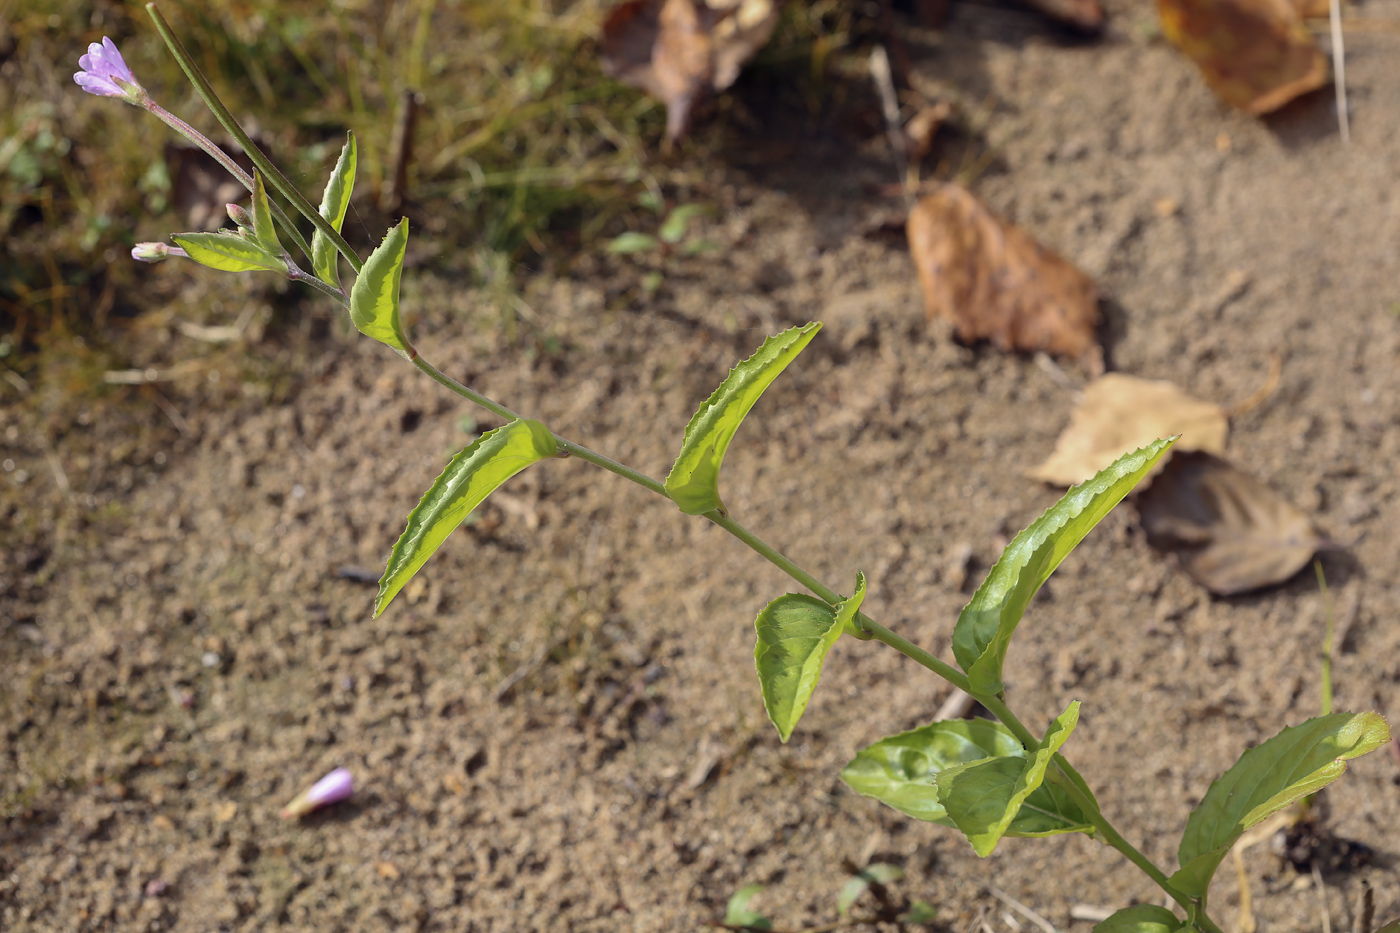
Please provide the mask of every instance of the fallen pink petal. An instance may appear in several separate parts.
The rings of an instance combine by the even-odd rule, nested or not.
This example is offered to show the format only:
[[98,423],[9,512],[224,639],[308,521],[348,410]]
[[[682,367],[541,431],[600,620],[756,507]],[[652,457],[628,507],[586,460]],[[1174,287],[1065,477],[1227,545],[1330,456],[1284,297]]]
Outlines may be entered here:
[[349,770],[342,767],[334,770],[322,778],[287,804],[280,812],[280,817],[285,820],[299,817],[331,804],[347,799],[353,794],[353,777]]
[[82,70],[74,74],[74,81],[86,91],[99,96],[120,97],[135,104],[145,92],[131,71],[114,42],[105,36],[101,43],[92,43],[86,54],[80,57],[79,65]]

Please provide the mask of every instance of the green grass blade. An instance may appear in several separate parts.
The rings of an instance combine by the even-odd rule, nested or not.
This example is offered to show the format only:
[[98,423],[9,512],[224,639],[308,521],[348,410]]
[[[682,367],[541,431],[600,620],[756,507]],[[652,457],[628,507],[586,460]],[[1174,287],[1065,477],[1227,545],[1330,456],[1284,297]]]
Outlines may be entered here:
[[1162,906],[1147,904],[1138,904],[1117,911],[1109,917],[1094,926],[1093,933],[1175,933],[1186,926],[1186,921],[1179,919],[1169,910]]
[[[998,758],[1015,758],[1024,764],[1025,750],[1008,728],[991,720],[943,720],[910,731],[887,737],[861,750],[841,772],[842,781],[861,794],[875,798],[916,819],[956,828],[939,799],[936,778],[941,771],[974,762]],[[1045,836],[1071,832],[1093,833],[1088,819],[1058,786],[1043,783],[1027,797],[1004,834],[1012,836]]]
[[556,439],[542,423],[521,419],[484,434],[456,455],[409,515],[406,527],[391,552],[375,603],[375,615],[380,614],[448,536],[486,497],[510,478],[529,466],[556,453]]
[[1128,494],[1164,454],[1174,439],[1164,439],[1125,455],[1091,479],[1069,490],[1059,501],[1019,534],[1005,549],[957,620],[952,640],[955,657],[969,678],[973,695],[1000,695],[1003,689],[1001,674],[1007,648],[1018,624],[1032,598],[1058,565],[1101,519]]
[[805,710],[818,682],[824,658],[849,624],[864,598],[866,586],[864,575],[859,574],[855,594],[835,608],[812,596],[788,594],[772,601],[759,614],[756,620],[757,640],[754,655],[766,710],[782,741],[786,743]]
[[[327,182],[319,209],[320,214],[338,233],[342,228],[345,215],[350,201],[355,179],[357,163],[357,142],[354,133],[350,132],[336,164]],[[339,285],[338,264],[339,255],[334,244],[318,227],[313,233],[312,245],[312,263],[314,274],[329,284]]]
[[192,260],[212,268],[227,272],[268,271],[287,274],[286,262],[249,238],[237,233],[227,232],[185,233],[172,235],[172,240],[178,246],[184,249]]
[[1390,742],[1390,730],[1384,718],[1373,712],[1357,714],[1341,713],[1318,717],[1283,731],[1246,752],[1209,790],[1190,816],[1177,853],[1181,867],[1171,878],[1171,884],[1190,896],[1203,896],[1217,867],[1239,836],[1272,814],[1331,783],[1345,772],[1348,760],[1365,754]]
[[755,354],[733,368],[720,386],[698,410],[687,427],[681,451],[665,481],[666,491],[686,514],[703,514],[712,510],[724,511],[717,487],[719,470],[728,447],[740,424],[764,391],[810,341],[822,325],[815,321],[768,338]]
[[363,333],[393,348],[406,358],[412,359],[415,354],[403,333],[399,313],[399,290],[408,237],[408,220],[405,218],[391,230],[365,263],[351,290],[351,318],[357,328]]
[[1077,724],[1079,704],[1076,700],[1053,721],[1037,751],[1027,757],[997,757],[955,766],[941,771],[935,779],[939,801],[956,827],[967,837],[978,855],[984,857],[990,855],[1011,826],[1023,805],[1035,790],[1040,788],[1054,755],[1068,738]]

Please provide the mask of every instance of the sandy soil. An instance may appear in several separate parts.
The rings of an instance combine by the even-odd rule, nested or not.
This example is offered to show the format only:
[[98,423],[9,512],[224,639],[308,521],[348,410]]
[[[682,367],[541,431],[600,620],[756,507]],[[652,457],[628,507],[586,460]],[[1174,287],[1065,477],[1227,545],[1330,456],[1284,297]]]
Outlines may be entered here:
[[[2,475],[0,928],[7,930],[684,930],[721,918],[726,897],[744,882],[770,886],[753,904],[786,930],[833,921],[845,860],[903,865],[897,892],[936,904],[940,930],[1014,929],[992,885],[1066,929],[1074,904],[1115,907],[1160,896],[1113,852],[1083,837],[1009,841],[983,862],[955,832],[909,820],[844,788],[836,773],[859,746],[930,719],[947,690],[883,645],[841,642],[793,742],[783,747],[766,721],[752,667],[755,612],[793,585],[716,529],[582,462],[549,462],[515,479],[448,543],[384,618],[370,619],[373,591],[344,568],[377,572],[408,511],[454,449],[494,423],[319,311],[248,285],[210,312],[212,273],[172,299],[172,312],[227,325],[249,304],[292,321],[259,328],[247,365],[162,386],[185,436],[151,397],[78,411],[47,450],[36,439],[37,405],[1,409]],[[1399,37],[1373,32],[1348,36],[1353,144],[1339,143],[1330,92],[1315,94],[1262,123],[1223,109],[1184,60],[1151,36],[1152,10],[1120,5],[1104,40],[1070,44],[1021,13],[964,6],[939,44],[910,39],[918,76],[1000,102],[986,127],[996,155],[974,186],[989,203],[1083,266],[1106,290],[1108,365],[1229,404],[1253,393],[1278,353],[1279,390],[1232,425],[1230,457],[1269,480],[1351,550],[1322,558],[1340,615],[1351,623],[1335,669],[1339,707],[1397,712],[1400,488],[1400,263]],[[655,301],[634,301],[635,265],[596,257],[527,280],[524,296],[550,340],[508,339],[497,312],[447,268],[427,262],[406,285],[418,346],[448,372],[568,436],[660,477],[695,406],[769,331],[817,318],[826,329],[757,406],[726,461],[725,500],[739,519],[838,589],[867,572],[870,615],[944,657],[956,612],[1006,539],[1056,498],[1026,476],[1068,418],[1072,395],[1035,360],[957,345],[927,323],[903,240],[866,233],[899,205],[869,192],[894,178],[881,140],[781,118],[735,134],[720,182],[719,253],[673,262]],[[1145,542],[1126,506],[1080,546],[1029,613],[1009,656],[1010,698],[1027,721],[1043,723],[1078,698],[1084,719],[1066,750],[1127,836],[1167,866],[1189,809],[1244,748],[1316,712],[1323,604],[1311,572],[1259,595],[1213,599]],[[1384,751],[1360,760],[1326,795],[1325,828],[1374,850],[1368,865],[1323,866],[1323,889],[1260,847],[1245,856],[1261,931],[1349,929],[1361,885],[1373,886],[1378,920],[1400,917],[1394,827],[1400,824],[1400,768]],[[299,823],[277,820],[281,804],[337,764],[354,769],[356,797]],[[167,330],[148,365],[167,366],[208,349]],[[1237,890],[1228,861],[1212,895],[1217,918],[1232,921]],[[957,164],[969,140],[952,135],[934,156]],[[1400,2],[1368,2],[1366,15],[1400,20]],[[82,450],[120,448],[99,471]]]

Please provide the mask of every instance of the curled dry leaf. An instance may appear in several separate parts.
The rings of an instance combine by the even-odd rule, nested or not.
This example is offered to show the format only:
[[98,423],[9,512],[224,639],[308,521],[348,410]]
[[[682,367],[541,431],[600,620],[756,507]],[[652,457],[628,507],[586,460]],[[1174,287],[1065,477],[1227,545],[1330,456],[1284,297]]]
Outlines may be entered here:
[[1069,262],[1039,244],[1020,228],[1002,221],[968,191],[954,184],[942,184],[916,204],[908,216],[907,235],[924,294],[926,313],[930,319],[942,317],[952,321],[959,339],[969,343],[986,338],[1002,350],[1042,351],[1083,361],[1093,372],[1102,370],[1101,349],[1096,338],[1097,290],[1093,281]]
[[1111,372],[1086,385],[1068,426],[1062,432],[1050,457],[1032,472],[1030,476],[1052,484],[1070,486],[1086,481],[1122,455],[1165,436],[1182,435],[1173,448],[1174,454],[1195,450],[1222,453],[1228,433],[1227,413],[1220,406],[1194,399],[1170,382],[1149,380]]
[[1160,550],[1177,554],[1188,573],[1213,593],[1224,595],[1239,593],[1282,582],[1304,567],[1319,549],[1333,546],[1305,514],[1257,479],[1210,453],[1195,451],[1176,455],[1139,499],[1140,520],[1150,544]]
[[1220,98],[1241,110],[1256,115],[1274,111],[1299,95],[1322,86],[1328,79],[1328,62],[1300,17],[1299,6],[1292,0],[1157,0],[1165,36],[1199,67],[1205,80]]
[[712,90],[723,90],[735,81],[743,64],[768,41],[779,16],[774,0],[629,0],[614,8],[603,25],[602,64],[605,72],[658,98],[668,107],[667,134],[670,140],[680,139],[688,130],[694,107]]

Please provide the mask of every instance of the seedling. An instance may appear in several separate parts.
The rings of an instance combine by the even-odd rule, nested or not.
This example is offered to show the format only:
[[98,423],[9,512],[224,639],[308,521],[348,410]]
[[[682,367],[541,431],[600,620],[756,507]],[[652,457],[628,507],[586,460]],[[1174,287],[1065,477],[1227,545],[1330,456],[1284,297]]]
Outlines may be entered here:
[[[1157,905],[1130,905],[1097,926],[1104,933],[1221,932],[1207,905],[1211,879],[1233,844],[1251,827],[1341,777],[1349,760],[1390,742],[1389,724],[1375,712],[1325,714],[1289,728],[1249,750],[1213,785],[1187,819],[1175,870],[1168,874],[1127,841],[1104,815],[1089,784],[1070,763],[1066,753],[1080,714],[1074,701],[1039,733],[1025,725],[1008,704],[1003,667],[1009,646],[1035,594],[1074,547],[1161,459],[1175,439],[1161,439],[1125,455],[1067,494],[1010,542],[956,621],[952,642],[956,666],[936,657],[860,612],[869,582],[857,571],[850,595],[842,595],[769,545],[738,521],[720,500],[719,481],[725,453],[739,426],[765,390],[819,333],[820,323],[810,323],[768,338],[753,355],[736,366],[689,422],[674,464],[664,483],[569,440],[443,374],[417,352],[400,322],[399,289],[409,232],[407,219],[394,226],[367,259],[361,259],[339,234],[355,178],[356,142],[349,136],[317,208],[273,164],[231,116],[153,4],[146,6],[158,30],[213,114],[250,157],[257,170],[249,176],[216,146],[152,101],[108,39],[83,56],[77,81],[92,93],[121,99],[152,113],[220,159],[254,196],[238,232],[176,234],[176,247],[140,244],[135,256],[152,260],[183,253],[196,262],[227,271],[275,271],[340,301],[359,331],[382,342],[439,384],[505,421],[459,450],[410,515],[381,579],[373,610],[378,616],[472,510],[514,475],[543,460],[572,458],[603,468],[722,528],[807,590],[779,596],[758,613],[755,658],[765,706],[782,742],[792,734],[818,684],[824,660],[834,643],[844,636],[885,643],[971,696],[997,719],[944,720],[878,740],[858,753],[841,774],[851,787],[911,816],[962,832],[978,856],[989,856],[1006,837],[1083,833],[1118,851],[1162,889],[1182,914]],[[270,197],[274,191],[315,227],[310,244]],[[667,216],[660,243],[680,243],[688,220]],[[340,281],[340,257],[356,275],[348,290]],[[733,911],[747,911],[747,898],[740,898]]]
[[[609,242],[607,249],[612,254],[640,256],[653,255],[663,262],[673,254],[688,256],[718,249],[718,245],[705,238],[689,238],[692,221],[708,212],[707,208],[698,204],[680,204],[665,214],[664,201],[655,192],[646,192],[637,200],[644,206],[649,208],[662,219],[656,235],[637,232],[623,233]],[[657,291],[665,278],[661,271],[653,269],[644,274],[642,281],[643,291],[650,296]]]

